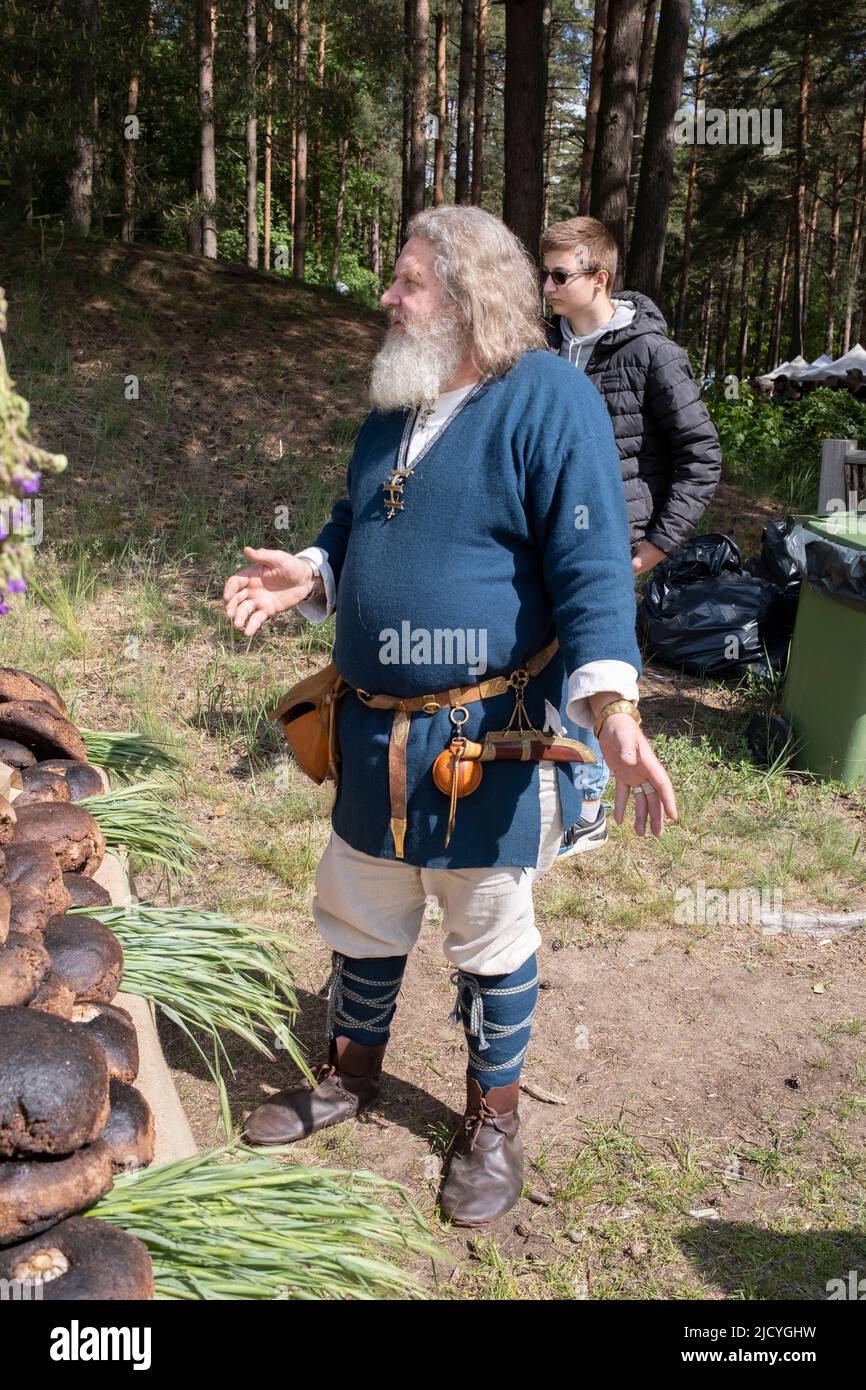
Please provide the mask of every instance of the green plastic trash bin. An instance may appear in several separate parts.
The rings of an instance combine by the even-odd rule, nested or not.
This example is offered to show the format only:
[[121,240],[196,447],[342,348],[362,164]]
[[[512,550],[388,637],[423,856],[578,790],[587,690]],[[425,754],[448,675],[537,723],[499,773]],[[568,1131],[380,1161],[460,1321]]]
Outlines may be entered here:
[[822,516],[797,517],[803,531],[805,562],[781,710],[789,722],[798,746],[792,765],[853,786],[866,786],[866,513],[841,512]]

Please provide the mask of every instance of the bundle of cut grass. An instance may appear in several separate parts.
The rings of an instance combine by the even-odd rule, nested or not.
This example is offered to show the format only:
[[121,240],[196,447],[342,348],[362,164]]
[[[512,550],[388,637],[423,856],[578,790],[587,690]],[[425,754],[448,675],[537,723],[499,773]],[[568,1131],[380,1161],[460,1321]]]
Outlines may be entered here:
[[[267,1038],[313,1080],[289,1025],[299,1011],[292,980],[279,955],[288,945],[282,936],[265,928],[242,923],[192,907],[133,906],[89,907],[84,911],[106,925],[116,935],[124,950],[123,990],[149,999],[188,1035],[219,1084],[221,1059],[233,1070],[222,1034],[231,1034],[244,1040],[262,1054],[274,1059]],[[206,1056],[192,1030],[202,1030],[210,1036],[214,1051],[213,1062]]]
[[87,798],[87,810],[97,820],[108,847],[124,847],[139,864],[162,865],[168,875],[180,876],[188,872],[195,858],[197,848],[206,844],[181,818],[165,796],[165,786],[156,781],[145,781],[117,788],[103,795]]
[[181,759],[170,747],[138,732],[81,730],[89,761],[106,769],[115,781],[129,782],[151,773],[178,774],[181,769]]
[[[393,1260],[399,1254],[439,1254],[429,1227],[402,1187],[367,1171],[324,1170],[280,1162],[237,1144],[207,1154],[119,1177],[113,1190],[87,1213],[111,1222],[145,1243],[152,1259],[157,1299],[293,1300],[405,1298],[424,1296],[416,1278]],[[393,1212],[376,1200],[388,1192],[402,1198],[404,1210]]]

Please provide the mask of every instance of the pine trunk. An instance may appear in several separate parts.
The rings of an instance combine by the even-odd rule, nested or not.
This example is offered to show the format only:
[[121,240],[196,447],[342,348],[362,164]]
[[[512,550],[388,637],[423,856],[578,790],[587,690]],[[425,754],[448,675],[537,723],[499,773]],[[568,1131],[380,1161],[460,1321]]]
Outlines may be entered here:
[[216,219],[215,214],[216,190],[215,126],[214,119],[214,54],[215,46],[216,0],[198,0],[199,119],[200,123],[200,190],[205,209],[201,218],[202,236],[202,254],[205,258],[217,259]]
[[97,155],[98,101],[96,78],[97,49],[99,38],[99,17],[98,0],[73,0],[71,7],[75,32],[76,49],[72,66],[72,85],[71,98],[73,115],[72,164],[68,180],[68,215],[73,231],[85,237],[90,232],[93,213],[93,194]]
[[449,28],[447,15],[438,12],[435,18],[435,62],[437,131],[434,156],[434,183],[433,200],[434,206],[441,206],[445,201],[446,144],[447,118],[447,41]]
[[319,28],[318,56],[317,67],[317,85],[318,91],[317,114],[312,163],[311,187],[313,214],[313,231],[318,257],[322,256],[323,237],[322,230],[321,171],[322,128],[324,109],[325,63],[327,23],[322,19]]
[[766,312],[771,254],[771,249],[768,245],[764,255],[760,290],[758,302],[758,318],[755,333],[753,354],[752,375],[756,376],[760,374],[762,362],[762,351]]
[[256,0],[246,0],[247,111],[245,130],[246,184],[246,263],[249,268],[258,269],[257,136],[256,81],[257,45],[256,22]]
[[339,179],[335,223],[335,232],[331,273],[332,282],[336,282],[339,277],[342,235],[345,205],[345,195],[348,161],[349,137],[347,130],[341,135],[340,148]]
[[273,86],[272,56],[273,36],[273,16],[269,9],[266,24],[266,102],[267,108],[265,122],[264,154],[263,203],[263,268],[268,271],[271,261],[271,208],[272,186],[273,124],[272,100]]
[[307,76],[309,33],[309,0],[298,0],[297,15],[296,97],[296,133],[295,200],[293,235],[293,277],[302,282],[305,278],[307,199]]
[[749,310],[750,305],[749,292],[749,283],[751,271],[751,230],[748,222],[750,207],[750,199],[747,191],[743,196],[741,204],[742,240],[742,257],[740,287],[740,318],[735,371],[738,379],[742,380],[745,374],[745,365],[748,348]]
[[621,287],[626,248],[628,188],[642,29],[642,0],[609,0],[601,96],[597,123],[590,206],[591,215],[603,221],[617,242],[620,255],[614,288]]
[[629,187],[629,205],[633,206],[637,192],[641,152],[644,114],[651,78],[656,15],[658,0],[646,0],[642,33],[631,157]]
[[380,220],[380,195],[377,189],[375,207],[371,217],[370,230],[370,249],[369,260],[371,272],[379,283],[381,280],[381,243]]
[[489,10],[489,0],[479,0],[475,68],[471,202],[479,207],[482,203],[483,191],[484,129],[485,101],[486,53]]
[[819,195],[820,173],[816,178],[816,188],[812,196],[809,216],[807,222],[807,231],[804,270],[803,315],[803,323],[804,343],[807,343],[809,305],[817,239],[817,228],[819,209],[821,201]]
[[412,123],[412,67],[414,24],[414,0],[404,0],[403,65],[403,131],[401,177],[401,208],[397,239],[397,255],[399,255],[399,247],[405,238],[405,231],[410,215],[410,178]]
[[475,0],[462,0],[458,85],[455,184],[455,203],[468,204],[470,200],[470,131],[473,97],[473,51],[475,39]]
[[542,225],[544,190],[543,186],[545,125],[551,10],[550,0],[506,0],[506,51],[504,117],[504,167],[503,220],[522,242],[534,260],[538,254]]
[[581,179],[579,203],[579,215],[588,215],[590,208],[593,164],[602,81],[606,36],[608,0],[595,0],[590,78],[586,106],[584,144],[581,166]]
[[768,369],[773,369],[779,361],[782,326],[787,298],[788,280],[788,272],[792,239],[792,222],[797,214],[793,212],[786,225],[774,299],[774,311],[768,353]]
[[831,201],[831,211],[827,281],[827,312],[824,347],[823,351],[832,358],[835,356],[834,349],[836,321],[837,294],[843,177],[843,163],[841,155],[837,154],[834,162]]
[[722,381],[726,373],[732,299],[733,271],[733,262],[722,272],[719,300],[719,322],[716,346],[714,368],[717,382]]
[[412,84],[412,109],[409,182],[409,211],[413,214],[424,209],[426,178],[426,135],[425,130],[427,114],[429,29],[429,0],[413,0]]
[[[698,145],[696,141],[692,144],[690,153],[687,198],[684,219],[682,261],[675,317],[674,338],[681,343],[683,333],[690,272],[693,221],[698,169]],[[696,112],[698,103],[703,97],[707,55],[707,27],[706,12],[701,34],[701,44],[695,80],[694,99]]]
[[850,348],[855,299],[861,259],[862,243],[864,183],[866,179],[866,88],[864,88],[864,100],[854,186],[848,252],[845,312],[841,348],[841,354],[846,353]]
[[792,359],[803,352],[805,323],[805,260],[807,229],[805,200],[806,196],[806,158],[808,138],[812,43],[812,33],[807,33],[804,38],[801,56],[798,113],[796,157],[793,194],[795,211],[794,234],[794,276],[791,344],[789,358]]
[[646,131],[627,273],[629,286],[657,301],[660,296],[667,227],[672,191],[675,147],[674,132],[675,118],[680,105],[689,32],[691,0],[661,0],[658,38],[650,91]]
[[[127,135],[124,151],[124,216],[121,231],[121,240],[128,243],[133,243],[135,235],[135,195],[136,139]],[[130,77],[127,100],[127,116],[135,117],[137,111],[139,92],[139,74],[137,70]]]
[[706,310],[702,330],[702,338],[700,372],[701,382],[706,376],[708,371],[710,343],[713,324],[715,283],[714,279],[711,275],[707,291],[702,302],[702,313]]

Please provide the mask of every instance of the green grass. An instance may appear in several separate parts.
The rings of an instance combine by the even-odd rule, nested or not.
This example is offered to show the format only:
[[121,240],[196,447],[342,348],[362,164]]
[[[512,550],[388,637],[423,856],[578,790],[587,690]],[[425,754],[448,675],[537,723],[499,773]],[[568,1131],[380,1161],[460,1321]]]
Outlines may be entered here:
[[[422,1287],[405,1265],[406,1256],[439,1253],[429,1227],[401,1188],[368,1172],[331,1171],[290,1163],[238,1146],[118,1177],[113,1190],[85,1213],[113,1223],[144,1241],[152,1258],[157,1298],[189,1300],[330,1300],[422,1297]],[[398,1199],[397,1211],[384,1203]]]

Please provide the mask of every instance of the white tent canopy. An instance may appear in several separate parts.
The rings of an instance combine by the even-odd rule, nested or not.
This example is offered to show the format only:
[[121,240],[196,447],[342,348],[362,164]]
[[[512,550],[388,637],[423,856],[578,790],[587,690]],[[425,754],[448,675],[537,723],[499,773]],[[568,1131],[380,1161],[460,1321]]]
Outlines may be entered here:
[[778,376],[786,372],[791,364],[786,360],[771,371],[759,377],[759,381],[763,384],[772,382]]
[[817,359],[808,370],[799,374],[797,380],[817,380],[826,379],[832,376],[839,376],[843,377],[849,368],[858,367],[866,373],[866,350],[859,344],[857,344],[842,356],[834,360],[827,360],[827,354],[822,354],[825,360]]
[[824,352],[809,365],[801,355],[782,363],[770,372],[758,378],[762,385],[770,384],[779,376],[783,374],[795,381],[822,380],[834,376],[844,377],[849,368],[858,367],[866,373],[866,349],[857,344],[842,356],[833,360]]
[[827,353],[822,353],[805,370],[799,369],[795,374],[795,379],[799,380],[810,379],[821,374],[822,370],[829,367],[833,361]]

